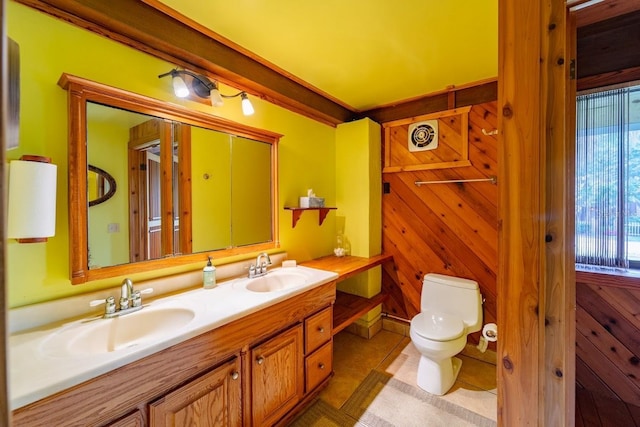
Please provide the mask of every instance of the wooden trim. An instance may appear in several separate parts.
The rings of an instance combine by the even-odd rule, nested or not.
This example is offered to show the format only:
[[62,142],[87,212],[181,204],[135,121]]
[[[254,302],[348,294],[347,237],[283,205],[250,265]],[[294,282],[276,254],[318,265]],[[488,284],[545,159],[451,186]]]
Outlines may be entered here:
[[178,167],[179,173],[179,194],[180,230],[179,234],[180,244],[180,253],[192,253],[192,188],[191,173],[192,169],[191,160],[191,130],[189,126],[177,125],[179,158],[180,160]]
[[640,273],[630,271],[626,272],[587,271],[581,270],[577,270],[575,274],[577,283],[586,284],[624,288],[640,290]]
[[489,79],[455,87],[387,105],[378,107],[358,113],[355,117],[357,119],[367,117],[379,123],[385,123],[419,116],[442,111],[450,110],[450,91],[455,93],[455,108],[474,105],[497,100],[497,79]]
[[162,121],[160,128],[160,167],[161,219],[161,255],[164,257],[174,254],[174,226],[173,197],[173,140],[172,123],[168,121]]
[[354,111],[341,105],[245,54],[234,49],[168,14],[167,8],[161,10],[137,0],[112,0],[108,2],[92,0],[17,0],[21,3],[80,27],[107,37],[177,65],[209,76],[223,83],[323,123],[333,126],[352,119]]
[[[410,118],[406,118],[384,123],[382,127],[385,133],[385,137],[387,142],[384,146],[384,163],[382,173],[392,173],[408,171],[416,171],[451,168],[471,166],[469,159],[469,140],[468,136],[469,132],[469,120],[468,116],[472,106],[468,106],[455,109],[441,111]],[[417,122],[427,120],[437,120],[452,116],[461,116],[461,137],[462,145],[460,154],[461,159],[456,161],[418,164],[414,165],[389,166],[391,158],[390,128],[394,127],[407,125]]]
[[65,90],[80,91],[85,101],[89,100],[150,115],[161,118],[180,121],[191,125],[203,127],[248,138],[272,143],[280,139],[283,135],[273,132],[240,124],[223,118],[187,108],[183,106],[145,96],[69,74],[63,72],[57,84]]
[[609,72],[601,74],[580,78],[577,82],[577,90],[579,91],[603,87],[624,83],[640,80],[640,66],[622,70]]
[[248,57],[257,62],[303,86],[342,106],[347,109],[352,110],[353,108],[347,104],[294,75],[271,62],[261,57],[206,27],[175,10],[169,7],[157,0],[141,0],[141,1],[166,14],[184,24],[238,52]]
[[[8,371],[9,367],[7,342],[8,344],[8,287],[6,254],[7,250],[6,226],[7,206],[7,180],[3,178],[0,182],[0,207],[0,314],[0,357],[0,425],[11,425],[11,415],[9,409]],[[17,138],[13,142],[10,137],[10,130],[12,126],[16,129],[18,124],[13,122],[14,117],[9,114],[1,114],[0,119],[0,176],[4,177],[7,170],[6,148],[17,143]],[[8,111],[9,103],[8,92],[4,89],[9,87],[8,56],[8,51],[16,46],[11,41],[9,46],[5,43],[0,44],[0,93],[0,104],[3,112]],[[7,24],[6,1],[2,0],[0,4],[0,19],[2,23],[2,28],[0,34],[2,40],[6,40],[7,34]]]
[[575,424],[575,341],[576,334],[575,257],[575,109],[576,89],[575,80],[570,79],[570,59],[576,57],[576,32],[575,21],[570,21],[568,9],[560,2],[551,2],[543,11],[543,16],[555,24],[553,31],[547,31],[547,37],[543,37],[543,51],[544,63],[542,81],[542,93],[547,95],[542,101],[545,136],[545,158],[546,174],[544,194],[545,198],[545,245],[543,249],[545,274],[543,293],[545,308],[540,327],[545,360],[540,364],[541,394],[544,412],[544,425],[571,426]]
[[[620,15],[629,13],[640,9],[640,0],[606,0],[604,1],[574,12],[576,19],[577,27],[582,27],[597,22],[615,17]],[[585,3],[590,0],[567,0],[567,7],[574,7],[580,4]]]
[[640,25],[640,10],[632,13],[627,14],[579,28],[577,32],[577,74],[578,78],[604,74],[615,71],[629,69],[640,66],[640,45],[637,41],[637,30]]
[[[274,220],[273,231],[277,233],[278,208],[277,175],[277,143],[282,135],[273,132],[250,127],[217,117],[115,88],[64,73],[57,84],[68,91],[69,105],[69,212],[71,283],[76,284],[135,273],[155,270],[159,268],[181,266],[204,260],[209,256],[219,258],[269,250],[279,247],[279,237],[274,233],[272,242],[195,254],[176,256],[130,264],[126,264],[89,270],[88,263],[87,212],[87,191],[86,184],[87,178],[86,131],[86,113],[85,107],[87,100],[124,109],[152,115],[161,119],[178,120],[187,124],[220,131],[271,144],[272,150],[272,190],[274,195],[272,216]],[[165,208],[163,215],[163,221],[168,216]],[[173,237],[166,236],[167,241]]]
[[574,422],[575,394],[575,336],[573,310],[575,306],[574,281],[568,282],[573,276],[573,208],[565,203],[568,197],[571,201],[573,182],[572,140],[568,140],[572,120],[569,77],[571,38],[568,34],[566,5],[563,0],[540,2],[536,0],[506,0],[499,3],[499,159],[499,254],[497,323],[503,326],[498,343],[498,425],[572,426]]
[[471,109],[471,106],[461,108],[444,110],[433,113],[420,115],[415,117],[401,119],[389,122],[385,122],[382,126],[384,128],[405,125],[420,121],[440,119],[456,115],[464,115],[469,113]]
[[540,367],[541,336],[540,319],[544,317],[544,304],[540,305],[540,286],[544,286],[544,267],[542,263],[543,227],[544,210],[542,205],[544,176],[545,172],[542,148],[544,141],[541,119],[540,49],[542,34],[541,4],[536,0],[507,0],[499,2],[499,41],[498,124],[499,174],[499,255],[497,285],[498,304],[497,323],[502,326],[497,352],[498,426],[545,425],[541,419],[543,407],[541,400]]
[[19,160],[26,161],[30,161],[44,163],[51,163],[51,158],[49,157],[34,155],[22,155]]
[[[471,162],[468,160],[460,160],[462,161],[446,162],[428,164],[405,166],[398,166],[384,167],[382,172],[385,173],[407,172],[414,171],[428,170],[441,169],[448,169],[460,167],[464,167],[471,166]],[[386,152],[385,157],[386,159]]]

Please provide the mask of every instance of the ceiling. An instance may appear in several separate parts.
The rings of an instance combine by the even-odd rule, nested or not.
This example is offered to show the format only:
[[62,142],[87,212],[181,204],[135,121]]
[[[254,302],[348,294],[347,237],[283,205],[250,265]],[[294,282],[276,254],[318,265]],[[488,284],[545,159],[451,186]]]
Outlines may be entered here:
[[443,90],[452,85],[458,86],[497,77],[498,53],[498,0],[404,0],[400,3],[387,0],[334,0],[312,1],[277,0],[235,0],[231,3],[223,0],[161,0],[165,5],[265,60],[316,89],[349,109],[362,111]]

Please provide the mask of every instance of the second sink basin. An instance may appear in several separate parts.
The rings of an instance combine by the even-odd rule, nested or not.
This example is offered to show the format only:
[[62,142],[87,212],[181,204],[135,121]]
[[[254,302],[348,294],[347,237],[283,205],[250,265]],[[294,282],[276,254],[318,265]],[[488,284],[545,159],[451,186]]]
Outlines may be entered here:
[[251,279],[244,279],[248,281],[245,289],[255,292],[271,292],[284,290],[305,285],[308,281],[308,277],[303,273],[296,271],[293,269],[281,269],[271,271],[264,276]]
[[55,357],[93,355],[114,352],[166,337],[189,323],[195,316],[195,312],[187,308],[175,307],[146,307],[141,310],[133,313],[109,319],[95,319],[90,321],[78,322],[61,329],[45,339],[41,348],[44,354]]

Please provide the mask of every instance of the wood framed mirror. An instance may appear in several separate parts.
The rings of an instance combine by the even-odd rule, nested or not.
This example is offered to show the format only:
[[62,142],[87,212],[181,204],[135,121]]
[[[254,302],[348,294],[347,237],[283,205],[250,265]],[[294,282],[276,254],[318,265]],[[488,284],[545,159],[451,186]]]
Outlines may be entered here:
[[[57,84],[68,92],[69,118],[69,209],[71,282],[75,284],[197,262],[210,256],[218,258],[278,248],[277,143],[282,135],[246,126],[177,105],[136,94],[64,73]],[[89,207],[88,178],[89,165],[109,171],[118,185],[118,192],[106,203]]]

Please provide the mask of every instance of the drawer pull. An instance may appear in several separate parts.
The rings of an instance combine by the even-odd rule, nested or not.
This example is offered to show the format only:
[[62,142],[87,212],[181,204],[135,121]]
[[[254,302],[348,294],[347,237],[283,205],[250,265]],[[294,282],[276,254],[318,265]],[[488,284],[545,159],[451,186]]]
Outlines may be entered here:
[[265,360],[264,357],[261,356],[257,358],[256,361],[258,365],[262,365],[263,364]]
[[233,380],[237,380],[239,377],[239,373],[236,371],[235,371],[231,373],[231,377]]
[[318,332],[320,333],[324,333],[325,330],[324,329],[321,325],[319,328],[318,326]]
[[319,363],[318,366],[319,369],[324,370],[325,366],[324,363]]

